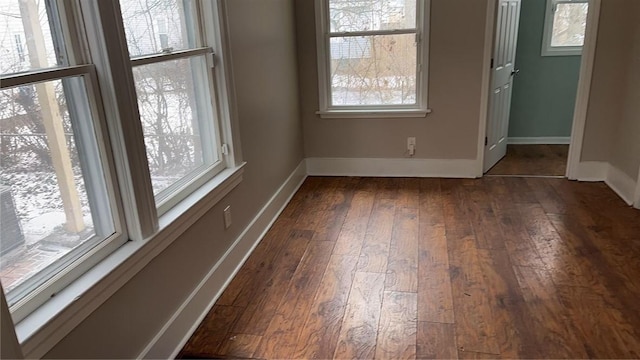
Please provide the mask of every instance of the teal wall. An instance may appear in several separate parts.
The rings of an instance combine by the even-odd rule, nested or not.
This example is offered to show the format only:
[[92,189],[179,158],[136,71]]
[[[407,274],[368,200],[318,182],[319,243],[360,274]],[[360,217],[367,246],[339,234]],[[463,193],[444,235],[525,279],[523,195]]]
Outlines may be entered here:
[[522,7],[516,57],[516,67],[521,70],[520,74],[515,78],[510,119],[509,137],[570,137],[581,60],[581,56],[541,56],[541,51],[546,3],[546,0],[522,0]]

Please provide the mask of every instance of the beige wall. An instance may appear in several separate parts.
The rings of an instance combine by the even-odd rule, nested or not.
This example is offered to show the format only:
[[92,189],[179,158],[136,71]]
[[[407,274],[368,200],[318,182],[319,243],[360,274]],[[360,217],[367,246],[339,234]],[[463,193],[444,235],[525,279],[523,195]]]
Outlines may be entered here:
[[[640,118],[638,114],[638,71],[637,67],[638,37],[637,33],[639,8],[638,0],[604,0],[602,4],[599,25],[591,93],[589,101],[581,161],[602,161],[614,164],[634,179],[638,176],[638,164],[640,160],[638,123]],[[633,64],[634,41],[636,56]],[[633,76],[637,80],[630,80]]]
[[[230,28],[231,48],[238,101],[241,141],[244,160],[248,162],[242,184],[155,259],[48,353],[47,358],[132,358],[138,355],[206,274],[259,210],[287,178],[303,158],[301,125],[299,120],[297,80],[292,0],[227,0]],[[222,220],[222,209],[229,204],[233,207],[234,225],[225,232]]]
[[640,166],[640,1],[632,0],[626,0],[631,3],[628,9],[631,18],[631,22],[635,27],[635,31],[631,31],[629,35],[632,36],[631,42],[627,45],[629,50],[627,72],[624,87],[625,92],[621,109],[621,116],[615,140],[613,142],[610,163],[614,166],[621,170],[631,178],[637,181],[638,173]]
[[301,112],[304,126],[305,156],[310,157],[375,158],[403,158],[406,150],[406,138],[414,135],[417,139],[417,149],[416,158],[445,159],[475,159],[477,155],[478,127],[479,122],[485,23],[487,0],[432,0],[429,76],[429,107],[434,111],[425,118],[415,119],[321,119],[314,114],[318,109],[318,86],[315,35],[314,3],[310,0],[296,0],[296,22],[301,100]]

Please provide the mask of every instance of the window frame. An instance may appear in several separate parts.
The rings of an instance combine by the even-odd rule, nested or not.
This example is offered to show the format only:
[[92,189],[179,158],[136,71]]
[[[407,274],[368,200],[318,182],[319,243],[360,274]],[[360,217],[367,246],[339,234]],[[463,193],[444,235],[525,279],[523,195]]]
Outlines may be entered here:
[[[330,32],[329,19],[330,0],[315,0],[317,62],[318,70],[319,102],[319,110],[315,113],[322,118],[389,118],[424,117],[432,111],[428,108],[429,52],[430,26],[430,0],[416,0],[416,28],[399,30],[372,30],[353,32]],[[330,60],[330,38],[335,37],[411,34],[415,32],[417,38],[416,95],[416,104],[384,105],[332,105]]]
[[[115,189],[112,198],[119,206],[112,208],[115,218],[119,219],[120,240],[108,248],[100,248],[102,257],[90,262],[84,261],[72,269],[73,274],[59,285],[46,287],[47,295],[42,297],[42,303],[18,309],[11,308],[16,333],[27,357],[40,357],[87,316],[114,293],[209,210],[241,183],[244,165],[238,141],[233,141],[239,134],[235,93],[231,70],[225,7],[222,0],[209,1],[199,0],[201,7],[201,33],[206,39],[204,50],[199,50],[207,53],[208,72],[211,79],[211,101],[217,103],[218,131],[225,148],[218,151],[225,167],[208,179],[200,178],[198,184],[191,183],[190,192],[167,208],[163,214],[158,213],[150,179],[141,121],[129,121],[139,116],[131,63],[124,34],[123,21],[114,21],[121,15],[118,1],[88,0],[52,0],[61,7],[60,20],[64,27],[65,45],[75,50],[69,52],[70,61],[74,66],[37,69],[18,76],[34,76],[49,71],[71,76],[77,71],[89,71],[85,79],[91,107],[99,115],[98,144],[107,157],[104,163],[109,165],[107,187]],[[2,86],[7,86],[3,75]]]
[[551,56],[581,56],[582,52],[583,46],[551,46],[553,35],[553,28],[555,20],[555,7],[559,4],[587,4],[590,6],[590,0],[546,0],[545,21],[544,19],[543,36],[541,54],[542,57]]
[[[80,276],[127,242],[128,236],[122,210],[122,196],[116,178],[111,146],[108,133],[98,85],[95,66],[81,49],[85,40],[82,32],[77,32],[82,26],[81,20],[73,17],[74,4],[61,0],[50,0],[57,16],[53,19],[49,19],[53,36],[64,42],[66,64],[28,70],[24,72],[1,74],[0,90],[53,81],[61,81],[65,87],[65,97],[68,97],[67,91],[74,92],[80,91],[87,103],[87,110],[91,115],[92,123],[83,127],[78,135],[93,136],[95,140],[95,149],[85,149],[82,140],[76,138],[76,144],[83,167],[83,178],[87,185],[87,194],[89,198],[98,197],[109,203],[105,205],[96,204],[101,210],[91,207],[92,217],[96,218],[95,211],[103,213],[107,210],[113,223],[113,233],[100,240],[90,239],[31,276],[9,293],[5,293],[8,303],[13,303],[10,308],[14,323],[22,320],[48,300],[64,289]],[[92,177],[100,176],[94,171],[100,171],[103,176],[103,186],[105,193],[97,195],[90,189],[101,186]],[[82,78],[83,85],[81,90],[69,80],[73,78]],[[71,98],[67,104],[70,115],[78,108],[72,105],[76,98]],[[102,160],[98,164],[88,163],[84,159],[88,156]],[[81,155],[83,149],[92,155]],[[101,226],[94,221],[97,230]],[[98,238],[98,233],[93,238]],[[86,131],[92,131],[91,135]]]
[[[208,165],[204,164],[201,168],[194,169],[186,175],[154,196],[158,216],[162,215],[208,181],[228,167],[227,160],[223,151],[224,142],[221,129],[221,116],[217,99],[214,73],[215,69],[215,55],[211,43],[211,35],[203,24],[207,22],[204,1],[193,1],[192,6],[196,16],[190,20],[195,21],[191,26],[195,32],[192,46],[187,49],[177,50],[164,49],[156,53],[131,56],[130,61],[131,68],[148,65],[157,64],[174,60],[195,59],[201,56],[205,56],[206,62],[203,75],[202,67],[192,66],[192,74],[206,77],[206,81],[193,86],[206,86],[211,99],[200,96],[195,100],[198,114],[206,114],[208,118],[198,117],[199,129],[202,144],[213,144],[215,148],[203,149],[202,158],[217,157],[216,161]],[[124,29],[124,20],[120,12],[119,22]],[[119,39],[124,42],[127,48],[126,37]],[[140,112],[138,108],[138,119],[142,122]],[[135,87],[133,77],[130,84]]]

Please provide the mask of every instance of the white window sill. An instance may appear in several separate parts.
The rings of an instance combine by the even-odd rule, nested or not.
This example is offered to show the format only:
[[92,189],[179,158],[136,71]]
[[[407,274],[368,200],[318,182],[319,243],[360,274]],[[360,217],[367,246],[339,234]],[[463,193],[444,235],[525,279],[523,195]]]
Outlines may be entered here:
[[550,47],[548,48],[544,48],[541,53],[541,56],[545,57],[548,56],[582,56],[582,47]]
[[354,118],[423,118],[427,116],[427,114],[431,113],[431,109],[416,110],[412,109],[408,110],[404,109],[392,109],[388,110],[335,110],[317,111],[316,114],[323,118],[333,119]]
[[18,323],[15,328],[17,336],[22,348],[25,358],[40,358],[142,269],[242,181],[244,163],[236,167],[226,169],[199,188],[159,218],[159,229],[157,233],[144,241],[130,241],[126,243]]

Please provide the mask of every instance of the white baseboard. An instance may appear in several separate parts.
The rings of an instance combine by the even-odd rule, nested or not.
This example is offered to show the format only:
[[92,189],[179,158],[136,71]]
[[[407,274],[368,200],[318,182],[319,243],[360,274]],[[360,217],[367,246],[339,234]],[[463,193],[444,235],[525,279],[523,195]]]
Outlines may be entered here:
[[570,144],[571,137],[565,137],[509,137],[507,140],[508,144],[566,144]]
[[576,180],[580,181],[593,182],[606,181],[609,164],[607,162],[593,161],[587,161],[585,162],[581,162],[578,164]]
[[209,272],[173,315],[140,354],[137,358],[174,358],[195,331],[215,302],[274,222],[305,179],[307,172],[304,159],[283,184],[265,205],[243,232],[215,265],[211,268]]
[[635,180],[625,173],[613,165],[609,165],[605,182],[611,189],[615,192],[629,205],[634,205],[634,198],[637,184]]
[[476,178],[477,159],[415,159],[411,158],[405,159],[363,158],[307,158],[307,170],[309,176],[355,176],[378,177],[431,177],[454,178]]

